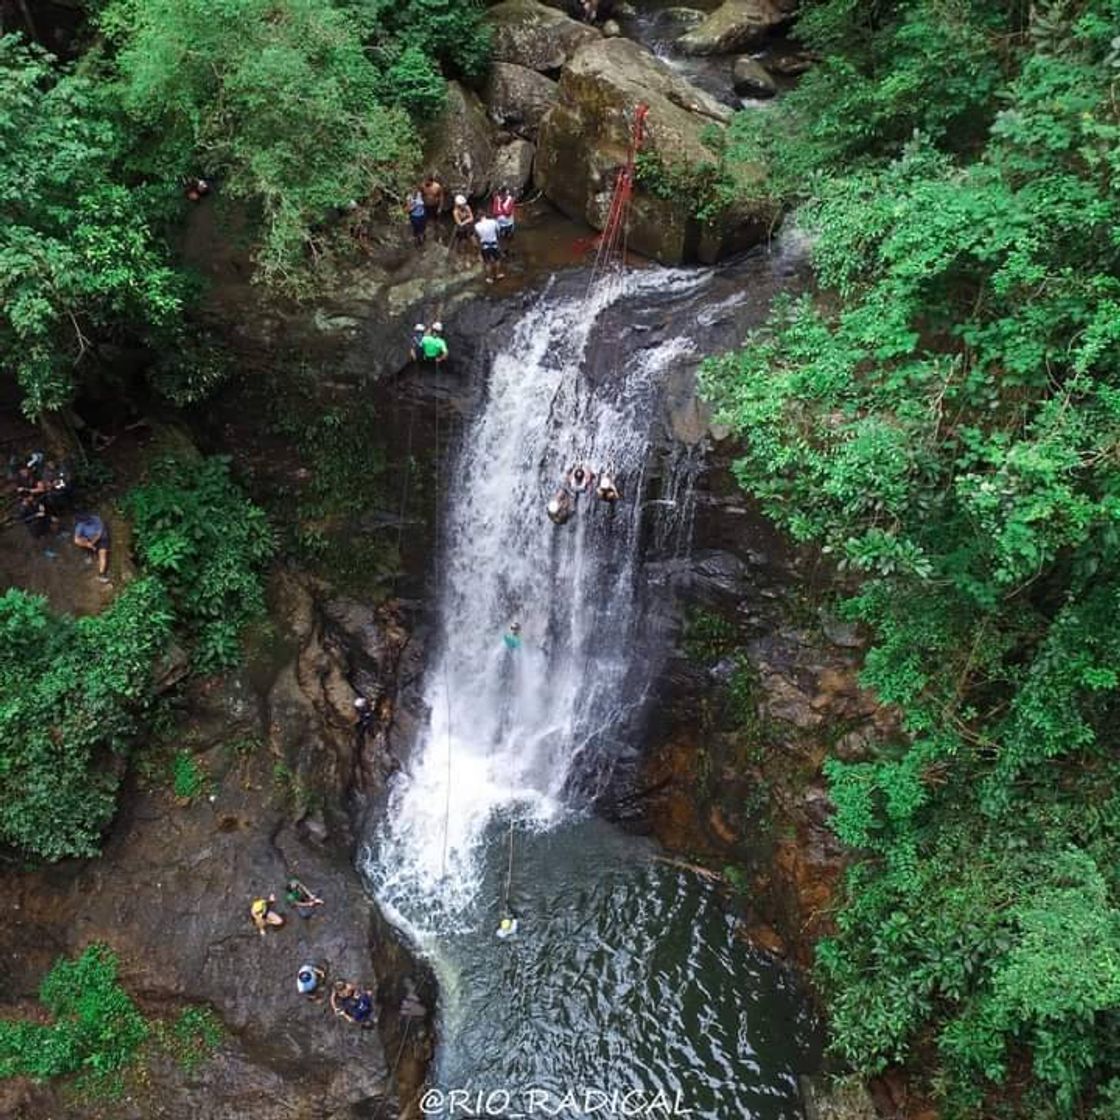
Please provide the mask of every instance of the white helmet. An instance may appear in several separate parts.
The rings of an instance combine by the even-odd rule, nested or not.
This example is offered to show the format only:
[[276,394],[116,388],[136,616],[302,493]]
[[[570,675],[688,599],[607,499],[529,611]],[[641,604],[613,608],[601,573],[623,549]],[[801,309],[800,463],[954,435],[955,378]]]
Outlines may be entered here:
[[425,324],[421,323],[417,323],[414,327],[414,331],[422,332],[426,330]]
[[432,331],[437,333],[442,332],[443,327],[441,322],[436,322],[432,324],[431,329]]
[[467,201],[466,197],[461,194],[455,196],[455,205],[462,206],[466,205]]

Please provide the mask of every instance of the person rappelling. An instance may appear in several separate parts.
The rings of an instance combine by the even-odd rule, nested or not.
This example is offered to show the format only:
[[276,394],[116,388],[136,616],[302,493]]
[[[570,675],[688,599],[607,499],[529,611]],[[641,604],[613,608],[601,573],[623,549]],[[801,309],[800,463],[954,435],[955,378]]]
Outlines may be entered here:
[[555,525],[564,525],[571,517],[574,511],[574,504],[572,496],[566,487],[561,487],[548,502],[546,509],[549,518]]
[[620,499],[621,493],[613,478],[609,467],[600,475],[596,491],[597,497],[602,501],[612,505]]
[[567,476],[567,486],[576,495],[586,492],[594,485],[595,475],[589,468],[579,463],[571,469]]
[[515,935],[518,931],[519,926],[518,919],[511,914],[506,914],[501,918],[495,935],[498,939],[505,940]]
[[521,634],[521,626],[518,621],[514,621],[510,625],[503,639],[506,650],[515,651],[520,649],[522,643]]

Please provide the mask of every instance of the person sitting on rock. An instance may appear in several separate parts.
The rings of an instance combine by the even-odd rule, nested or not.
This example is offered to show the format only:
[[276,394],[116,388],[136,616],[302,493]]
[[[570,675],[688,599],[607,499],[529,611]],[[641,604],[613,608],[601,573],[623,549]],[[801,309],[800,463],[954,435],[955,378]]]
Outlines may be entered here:
[[265,936],[269,926],[280,927],[285,923],[283,917],[272,909],[276,901],[275,894],[271,894],[266,898],[258,898],[253,900],[251,904],[251,917],[261,936]]
[[320,997],[315,994],[325,977],[325,971],[313,964],[306,963],[299,968],[297,975],[297,989],[300,994],[305,995],[313,1002],[318,1002]]
[[108,570],[111,540],[108,526],[97,515],[87,514],[77,518],[72,542],[77,546],[96,555],[99,582],[109,583]]
[[299,880],[293,878],[288,881],[285,898],[288,904],[294,907],[302,919],[311,917],[316,907],[324,905],[323,900],[314,894]]
[[442,335],[442,325],[439,321],[432,324],[421,340],[421,355],[423,360],[433,362],[438,365],[445,363],[449,356],[448,346]]

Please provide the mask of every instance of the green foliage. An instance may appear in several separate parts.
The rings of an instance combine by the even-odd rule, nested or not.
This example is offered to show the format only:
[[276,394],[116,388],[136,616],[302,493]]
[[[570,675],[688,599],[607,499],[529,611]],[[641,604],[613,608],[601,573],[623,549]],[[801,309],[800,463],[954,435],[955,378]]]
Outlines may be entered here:
[[866,5],[829,0],[808,11],[803,33],[829,56],[779,112],[740,126],[738,155],[768,155],[774,180],[803,202],[797,219],[813,236],[813,258],[825,298],[786,301],[742,352],[707,363],[706,390],[746,442],[737,478],[794,537],[820,546],[863,582],[845,611],[876,635],[862,679],[902,713],[905,735],[867,763],[829,763],[837,833],[854,855],[834,936],[819,946],[819,977],[828,994],[836,1049],[861,1073],[934,1052],[931,1082],[955,1118],[989,1115],[992,1094],[1015,1079],[1015,1116],[1077,1116],[1120,1068],[1115,1009],[1120,991],[1120,902],[1115,861],[1120,825],[1114,733],[1120,672],[1120,460],[1120,119],[1117,107],[1117,0],[1078,0],[1027,7],[922,1]]
[[711,666],[735,650],[737,646],[738,633],[734,624],[724,617],[703,609],[692,610],[685,621],[682,638],[682,646],[689,659],[700,665]]
[[[356,23],[373,51],[382,61],[387,74],[396,64],[402,55],[411,51],[428,58],[430,67],[473,81],[483,77],[489,63],[490,45],[489,29],[482,23],[483,5],[477,0],[342,0],[342,6]],[[405,103],[388,83],[384,93],[390,103]]]
[[146,579],[132,583],[104,614],[77,620],[51,615],[43,598],[12,589],[0,598],[0,770],[5,795],[0,801],[0,842],[47,859],[94,854],[100,835],[113,813],[121,768],[110,763],[112,756],[122,756],[142,726],[150,700],[151,666],[168,638],[173,614],[158,580]]
[[367,53],[354,20],[335,3],[312,0],[110,0],[100,17],[100,25],[114,49],[111,62],[118,79],[116,93],[137,134],[132,163],[146,177],[169,179],[202,173],[219,178],[222,197],[242,201],[259,220],[258,266],[261,279],[279,286],[298,286],[308,252],[314,249],[310,230],[335,207],[383,189],[399,190],[408,179],[416,147],[405,113],[379,101],[384,77]]
[[171,770],[173,794],[178,798],[192,800],[203,792],[206,786],[206,773],[191,752],[181,749],[176,751],[172,759]]
[[113,170],[128,140],[97,88],[85,75],[52,64],[50,57],[9,35],[0,40],[0,213],[0,362],[14,373],[24,394],[23,408],[32,418],[69,403],[80,375],[94,364],[98,345],[130,335],[142,341],[158,340],[177,324],[186,290],[183,280],[173,272],[152,232],[143,191],[128,185]]
[[93,1079],[93,1085],[111,1089],[110,1079],[135,1061],[149,1033],[149,1026],[117,980],[117,959],[105,945],[93,944],[75,961],[60,959],[44,979],[39,997],[53,1020],[49,1023],[0,1020],[0,1079],[23,1076],[39,1081],[81,1072]]
[[245,625],[264,611],[261,570],[276,548],[264,512],[250,502],[229,477],[227,460],[216,457],[198,461],[170,458],[161,459],[151,471],[149,480],[126,496],[124,504],[133,519],[137,554],[146,568],[165,582],[180,621],[194,641],[193,663],[199,671],[208,672],[235,664],[241,659],[240,634]]
[[203,1007],[191,1007],[184,1010],[170,1028],[168,1042],[177,1061],[185,1072],[192,1073],[206,1060],[221,1043],[225,1032],[219,1019],[211,1009]]

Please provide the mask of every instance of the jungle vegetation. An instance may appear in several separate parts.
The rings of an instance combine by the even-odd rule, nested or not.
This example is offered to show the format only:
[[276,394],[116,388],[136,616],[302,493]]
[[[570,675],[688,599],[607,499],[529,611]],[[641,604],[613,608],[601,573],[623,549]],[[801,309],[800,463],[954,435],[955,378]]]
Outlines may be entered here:
[[827,997],[835,1049],[850,1068],[869,1076],[899,1063],[916,1069],[951,1118],[1120,1116],[1120,746],[1117,735],[1120,622],[1120,10],[1118,0],[874,0],[823,0],[806,8],[798,33],[823,59],[772,113],[742,115],[735,125],[735,157],[762,161],[810,242],[818,291],[783,304],[740,352],[708,361],[706,389],[746,444],[737,478],[794,537],[829,552],[852,591],[842,608],[873,636],[862,679],[901,714],[903,733],[862,762],[828,762],[836,830],[852,856],[833,935],[818,946],[817,977]]

